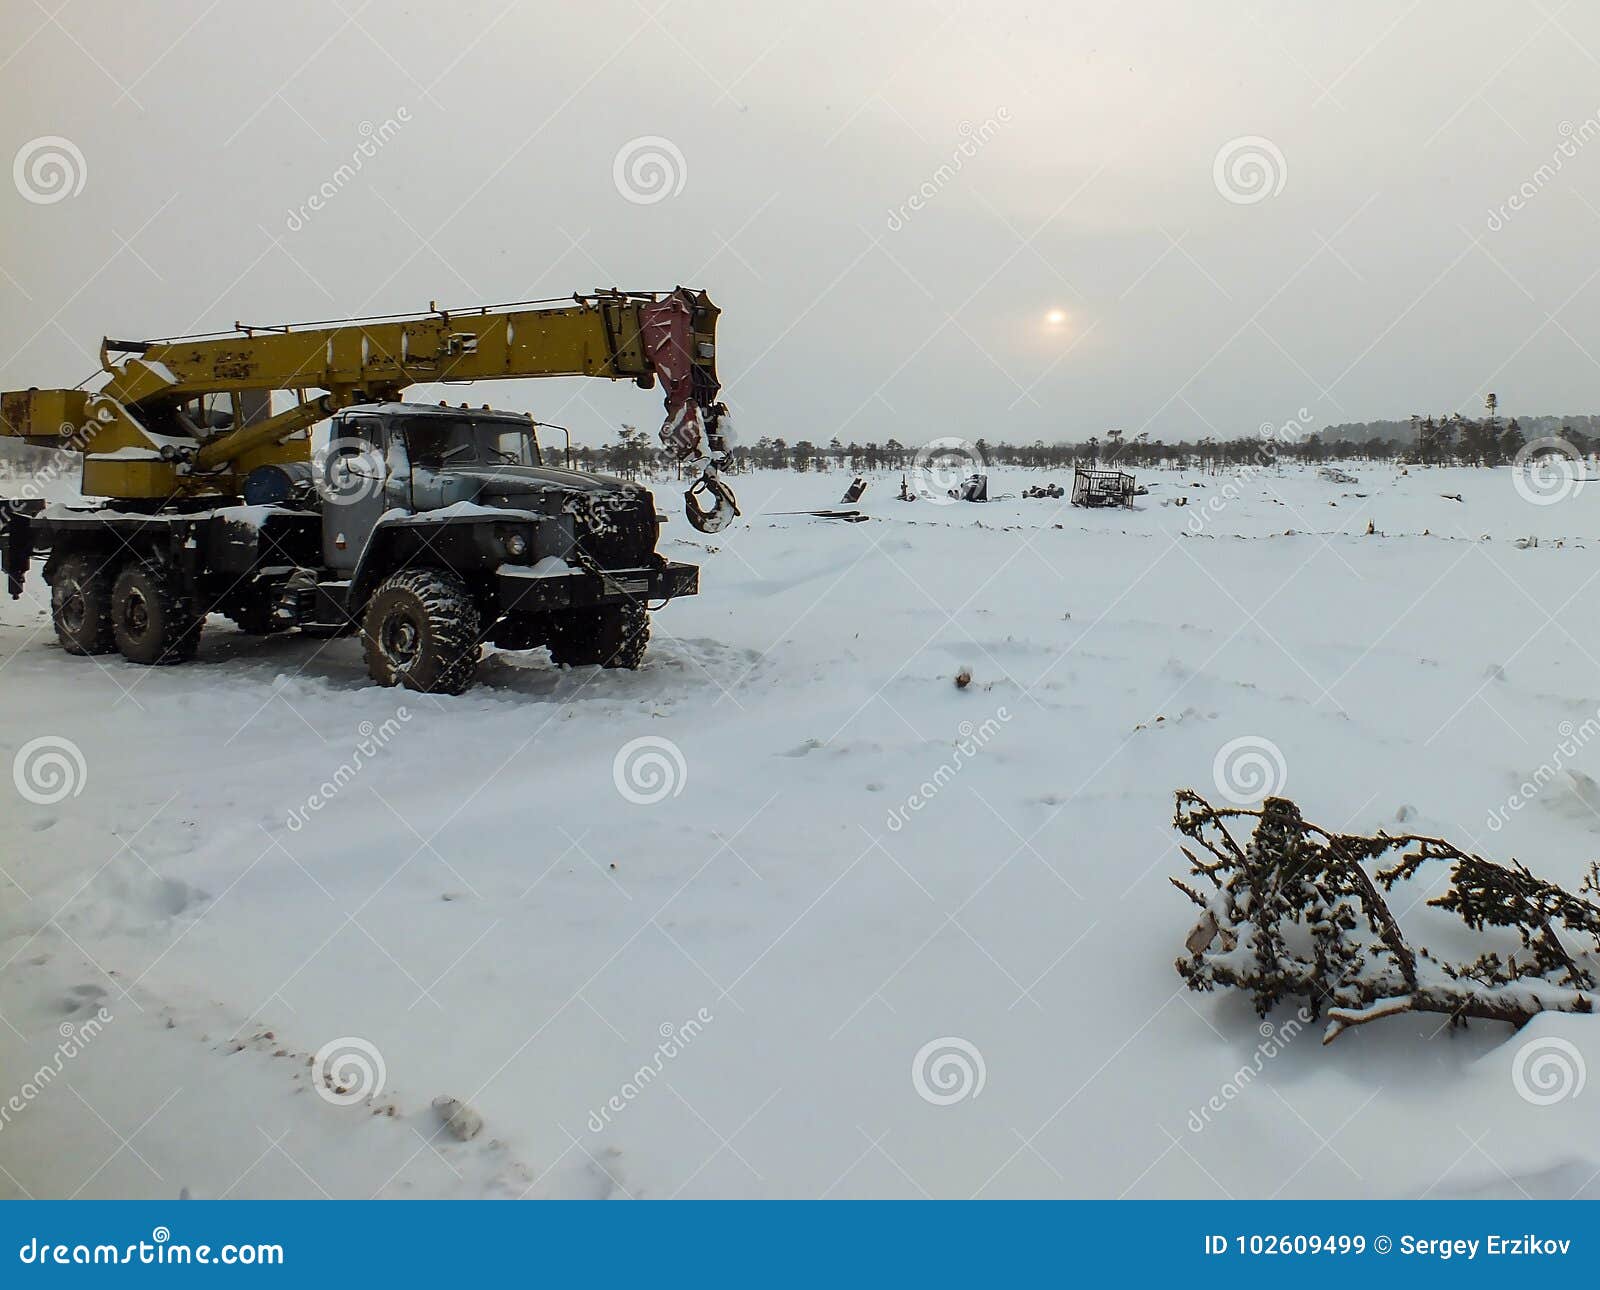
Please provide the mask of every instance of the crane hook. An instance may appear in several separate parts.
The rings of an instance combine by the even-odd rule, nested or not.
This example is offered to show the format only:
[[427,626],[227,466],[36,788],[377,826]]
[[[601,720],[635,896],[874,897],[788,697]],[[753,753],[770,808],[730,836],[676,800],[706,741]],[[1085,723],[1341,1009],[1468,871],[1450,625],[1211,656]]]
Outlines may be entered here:
[[[707,464],[702,476],[685,492],[686,516],[692,526],[702,533],[717,533],[729,526],[741,513],[733,493],[718,476],[715,466]],[[703,508],[696,499],[701,492],[708,494],[714,499],[710,507]]]

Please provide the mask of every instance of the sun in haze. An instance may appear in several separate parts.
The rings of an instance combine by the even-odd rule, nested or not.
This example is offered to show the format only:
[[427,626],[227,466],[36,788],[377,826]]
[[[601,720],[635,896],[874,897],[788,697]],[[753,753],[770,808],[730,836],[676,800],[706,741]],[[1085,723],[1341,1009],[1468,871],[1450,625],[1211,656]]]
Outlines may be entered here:
[[1045,315],[1045,323],[1052,327],[1059,327],[1065,324],[1067,320],[1067,314],[1065,310],[1058,308],[1051,308]]

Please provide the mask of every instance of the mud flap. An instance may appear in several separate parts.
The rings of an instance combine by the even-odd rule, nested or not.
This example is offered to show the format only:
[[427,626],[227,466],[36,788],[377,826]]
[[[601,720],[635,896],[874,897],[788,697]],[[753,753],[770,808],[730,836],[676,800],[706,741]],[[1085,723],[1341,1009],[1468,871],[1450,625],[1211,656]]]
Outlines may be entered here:
[[19,598],[23,592],[24,580],[33,555],[31,515],[15,502],[0,503],[0,566],[5,573],[9,595],[13,599]]

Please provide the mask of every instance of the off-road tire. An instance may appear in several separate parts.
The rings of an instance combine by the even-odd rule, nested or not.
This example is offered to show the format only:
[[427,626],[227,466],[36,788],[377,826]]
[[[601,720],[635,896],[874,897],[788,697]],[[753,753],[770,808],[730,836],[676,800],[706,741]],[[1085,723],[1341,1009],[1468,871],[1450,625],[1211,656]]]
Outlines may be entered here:
[[574,610],[558,615],[552,624],[549,645],[552,661],[560,666],[600,665],[609,668],[637,669],[642,663],[649,637],[649,615],[643,603],[630,601],[622,604]]
[[67,653],[77,655],[97,655],[116,652],[117,646],[112,629],[113,570],[102,556],[90,553],[65,555],[54,568],[51,584],[52,620],[59,643]]
[[124,566],[115,581],[112,594],[112,628],[118,650],[128,661],[150,665],[168,665],[191,660],[198,650],[204,617],[197,607],[180,571],[171,565],[149,559],[137,559]]
[[416,691],[457,695],[472,685],[480,651],[480,614],[464,582],[453,573],[429,568],[410,568],[391,575],[375,591],[364,614],[362,632],[366,663],[372,679],[382,685],[400,685]]

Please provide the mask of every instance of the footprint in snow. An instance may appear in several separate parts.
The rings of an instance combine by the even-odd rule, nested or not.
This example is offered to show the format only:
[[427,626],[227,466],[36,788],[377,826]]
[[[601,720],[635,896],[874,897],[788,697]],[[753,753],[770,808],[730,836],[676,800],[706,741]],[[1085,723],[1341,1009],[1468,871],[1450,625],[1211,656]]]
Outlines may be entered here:
[[107,990],[96,984],[89,983],[70,987],[63,1001],[63,1012],[70,1016],[82,1010],[92,1010],[97,1008],[107,995]]
[[207,894],[180,880],[168,878],[159,879],[151,893],[151,904],[156,914],[170,918],[177,917],[193,905],[208,900]]

